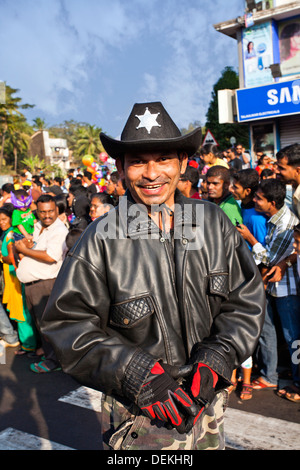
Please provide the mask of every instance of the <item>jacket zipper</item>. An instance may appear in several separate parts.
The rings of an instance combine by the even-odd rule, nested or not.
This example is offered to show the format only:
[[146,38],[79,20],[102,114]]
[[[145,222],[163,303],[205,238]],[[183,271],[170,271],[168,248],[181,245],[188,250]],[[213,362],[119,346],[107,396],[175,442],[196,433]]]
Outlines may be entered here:
[[[170,251],[169,247],[165,245],[165,249],[167,253],[168,261],[170,266],[173,289],[175,297],[178,307],[179,313],[181,312],[180,318],[180,322],[183,328],[185,329],[184,334],[186,339],[185,343],[185,347],[187,358],[189,355],[188,345],[192,340],[192,345],[196,342],[194,333],[190,324],[188,311],[187,307],[187,303],[185,301],[185,273],[186,253],[185,249],[183,254],[182,269],[182,304],[180,307],[177,293],[176,284],[175,265],[175,261],[172,262],[171,257]],[[168,239],[163,243],[171,243]],[[191,341],[188,337],[189,334],[191,337]],[[173,253],[173,258],[174,260],[175,253]],[[173,251],[175,251],[175,247],[174,245]]]
[[182,308],[183,316],[184,316],[183,320],[185,328],[186,346],[186,353],[189,358],[189,344],[194,345],[197,341],[195,337],[194,330],[194,326],[191,321],[189,310],[189,304],[186,298],[186,278],[185,274],[186,266],[186,262],[187,250],[184,250],[182,265]]
[[[170,253],[170,249],[169,247],[170,245],[172,249],[171,243],[168,239],[164,239],[163,243],[164,243],[165,250],[167,255],[168,261],[170,268],[172,283],[173,287],[173,291],[177,302],[178,304],[178,299],[176,287],[176,280],[174,266],[174,253],[173,256],[173,261],[172,261]],[[168,243],[169,245],[167,246],[166,244]]]
[[[160,238],[160,242],[163,243],[167,258],[170,269],[172,285],[173,287],[173,292],[178,306],[178,298],[176,288],[176,284],[174,268],[174,261],[172,262],[170,255],[169,246],[166,245],[166,243],[171,243],[169,240],[162,236]],[[166,354],[169,365],[173,365],[173,362],[169,349],[170,342],[168,338],[167,334],[165,335],[166,341]],[[167,327],[166,330],[167,332]]]

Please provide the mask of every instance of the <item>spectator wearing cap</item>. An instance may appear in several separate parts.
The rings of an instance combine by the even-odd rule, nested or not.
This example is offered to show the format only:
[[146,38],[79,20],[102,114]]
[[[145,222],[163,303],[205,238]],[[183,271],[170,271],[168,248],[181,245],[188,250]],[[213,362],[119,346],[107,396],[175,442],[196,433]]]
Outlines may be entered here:
[[185,173],[180,177],[177,187],[185,197],[196,199],[200,199],[198,188],[199,177],[198,170],[192,166],[187,166]]

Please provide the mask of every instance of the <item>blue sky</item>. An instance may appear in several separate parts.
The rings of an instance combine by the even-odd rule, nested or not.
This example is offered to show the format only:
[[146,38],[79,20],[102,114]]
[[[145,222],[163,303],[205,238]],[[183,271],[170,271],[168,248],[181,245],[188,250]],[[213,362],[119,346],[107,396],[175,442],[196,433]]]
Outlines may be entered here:
[[191,122],[198,121],[204,125],[213,86],[219,78],[225,66],[231,66],[237,71],[237,42],[216,31],[212,25],[244,14],[244,0],[236,0],[126,0],[0,0],[0,79],[9,85],[20,90],[18,94],[26,102],[36,105],[34,109],[25,113],[29,121],[37,117],[43,118],[49,126],[71,119],[96,125],[113,137],[118,137],[135,102],[161,101],[179,127],[187,127]]

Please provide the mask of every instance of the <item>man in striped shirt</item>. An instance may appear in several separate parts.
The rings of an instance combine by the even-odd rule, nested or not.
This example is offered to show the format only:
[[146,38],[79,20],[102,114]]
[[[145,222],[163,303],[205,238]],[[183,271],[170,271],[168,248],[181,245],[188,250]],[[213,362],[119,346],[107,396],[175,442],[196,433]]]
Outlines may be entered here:
[[[267,233],[264,246],[256,240],[246,227],[238,229],[245,240],[252,245],[252,253],[257,264],[261,264],[266,268],[264,278],[266,286],[267,307],[264,327],[260,339],[260,348],[263,364],[260,377],[254,383],[254,389],[271,388],[277,388],[277,339],[274,321],[275,315],[279,315],[285,339],[288,345],[291,358],[295,351],[293,343],[300,338],[300,282],[296,265],[291,264],[288,257],[293,253],[293,228],[299,223],[299,219],[289,209],[284,203],[286,191],[284,183],[278,180],[265,180],[260,183],[254,199],[256,210],[263,213],[268,217],[267,226]],[[283,260],[285,260],[287,267],[281,280],[273,283],[269,269]],[[295,386],[300,386],[300,379],[296,364],[292,364],[293,380]]]

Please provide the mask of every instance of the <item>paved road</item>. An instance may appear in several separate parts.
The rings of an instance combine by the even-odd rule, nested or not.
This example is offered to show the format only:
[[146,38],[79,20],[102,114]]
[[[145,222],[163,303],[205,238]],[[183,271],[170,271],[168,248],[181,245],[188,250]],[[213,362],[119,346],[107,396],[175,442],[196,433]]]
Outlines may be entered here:
[[[100,434],[100,393],[80,385],[62,372],[41,375],[35,374],[29,370],[29,365],[32,361],[28,357],[16,358],[13,349],[9,348],[6,353],[6,364],[0,364],[0,450],[33,449],[55,449],[98,450],[102,449]],[[243,403],[235,392],[231,394],[225,417],[226,440],[228,449],[300,450],[300,405],[280,398],[272,391],[255,391],[253,399]]]

